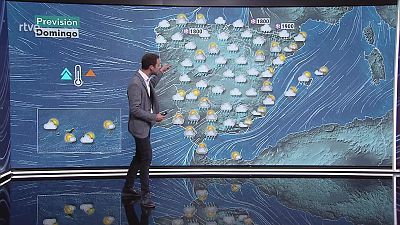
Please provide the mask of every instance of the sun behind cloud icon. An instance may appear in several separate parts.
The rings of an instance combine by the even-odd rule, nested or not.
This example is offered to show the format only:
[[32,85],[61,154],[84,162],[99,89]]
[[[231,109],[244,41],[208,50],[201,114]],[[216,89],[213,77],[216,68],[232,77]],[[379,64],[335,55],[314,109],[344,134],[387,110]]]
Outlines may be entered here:
[[110,120],[105,120],[103,123],[103,127],[107,130],[111,130],[115,129],[115,124]]
[[72,143],[76,142],[76,138],[74,134],[70,133],[66,133],[64,137],[64,141],[67,143]]
[[91,144],[93,143],[95,138],[95,134],[92,132],[87,132],[82,138],[81,136],[80,142],[84,144]]
[[240,153],[237,151],[233,151],[231,154],[231,159],[234,160],[240,160],[242,158]]
[[52,119],[49,119],[49,121],[43,125],[43,128],[46,130],[56,130],[58,128],[59,124],[59,123],[58,119],[54,118],[50,118]]

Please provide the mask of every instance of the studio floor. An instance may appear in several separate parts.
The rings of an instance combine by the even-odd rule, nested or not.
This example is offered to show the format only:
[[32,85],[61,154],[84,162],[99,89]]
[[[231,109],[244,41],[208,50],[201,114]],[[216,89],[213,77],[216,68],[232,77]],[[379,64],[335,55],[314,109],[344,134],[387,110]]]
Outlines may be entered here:
[[62,180],[48,179],[14,179],[1,187],[1,219],[0,224],[23,225],[94,225],[129,224],[190,225],[253,224],[264,225],[275,224],[290,225],[317,224],[321,225],[346,224],[396,224],[396,178],[391,176],[381,177],[318,177],[314,176],[290,177],[211,177],[207,178],[191,177],[152,177],[150,182],[153,199],[156,203],[156,209],[148,209],[141,207],[140,200],[121,194],[124,181],[122,177],[102,179],[66,179]]

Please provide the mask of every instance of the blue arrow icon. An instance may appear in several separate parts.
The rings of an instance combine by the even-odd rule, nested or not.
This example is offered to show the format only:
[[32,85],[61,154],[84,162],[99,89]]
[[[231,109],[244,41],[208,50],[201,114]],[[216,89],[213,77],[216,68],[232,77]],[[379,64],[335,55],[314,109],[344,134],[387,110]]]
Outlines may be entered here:
[[61,80],[72,80],[72,74],[66,67],[61,74],[62,78],[61,76]]

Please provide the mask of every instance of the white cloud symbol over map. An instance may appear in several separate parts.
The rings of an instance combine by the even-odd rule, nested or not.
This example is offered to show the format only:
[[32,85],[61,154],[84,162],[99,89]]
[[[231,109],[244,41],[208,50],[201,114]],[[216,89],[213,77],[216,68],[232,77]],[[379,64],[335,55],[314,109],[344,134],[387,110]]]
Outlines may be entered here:
[[156,38],[156,40],[155,40],[157,44],[163,44],[167,43],[167,40],[162,35],[158,35]]
[[164,28],[169,28],[170,27],[170,23],[166,20],[161,20],[163,21],[160,21],[158,26]]
[[193,42],[189,42],[185,44],[185,49],[189,50],[193,50],[197,48],[196,44]]
[[252,34],[250,30],[248,29],[246,30],[241,33],[241,37],[244,38],[251,38],[252,36]]
[[236,28],[240,28],[244,27],[244,24],[242,20],[240,19],[239,19],[235,21],[231,24]]
[[222,25],[226,23],[226,21],[223,17],[219,17],[214,20],[215,24]]
[[272,29],[269,24],[264,24],[264,25],[260,27],[260,30],[263,32],[271,32],[272,30]]
[[173,34],[171,37],[172,40],[175,41],[179,41],[183,40],[183,38],[182,34],[178,32],[178,33]]

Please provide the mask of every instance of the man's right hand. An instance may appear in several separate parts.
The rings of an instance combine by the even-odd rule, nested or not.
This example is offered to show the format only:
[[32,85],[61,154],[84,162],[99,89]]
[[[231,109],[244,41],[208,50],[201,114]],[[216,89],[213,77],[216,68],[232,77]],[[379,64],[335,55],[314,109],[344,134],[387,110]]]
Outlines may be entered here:
[[165,119],[166,116],[164,116],[159,113],[156,115],[156,121],[159,122],[160,122]]

